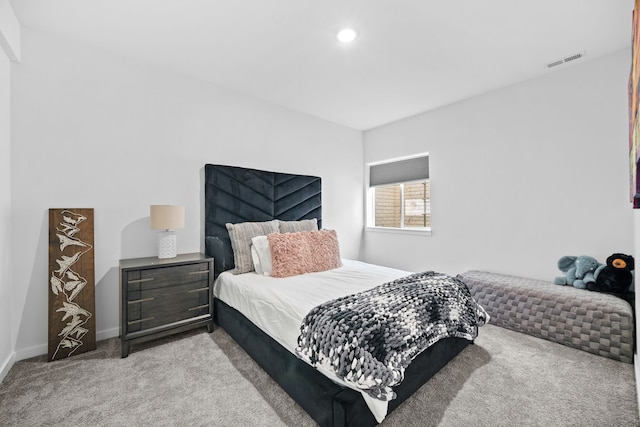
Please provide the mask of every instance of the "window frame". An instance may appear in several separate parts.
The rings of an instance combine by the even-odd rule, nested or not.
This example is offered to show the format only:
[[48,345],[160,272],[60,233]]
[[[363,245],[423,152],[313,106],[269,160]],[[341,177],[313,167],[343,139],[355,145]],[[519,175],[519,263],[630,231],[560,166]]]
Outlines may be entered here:
[[[405,199],[404,198],[404,185],[401,185],[401,195],[400,212],[401,214],[400,227],[387,227],[375,225],[375,196],[374,198],[375,187],[370,185],[371,167],[378,165],[399,162],[424,157],[430,158],[429,152],[372,162],[365,163],[365,231],[372,232],[406,234],[425,235],[430,236],[432,233],[432,227],[407,227],[403,226],[404,222]],[[427,171],[427,177],[419,180],[404,181],[396,184],[404,184],[420,182],[428,179],[430,187],[431,181],[430,177]],[[431,194],[428,199],[431,205]]]

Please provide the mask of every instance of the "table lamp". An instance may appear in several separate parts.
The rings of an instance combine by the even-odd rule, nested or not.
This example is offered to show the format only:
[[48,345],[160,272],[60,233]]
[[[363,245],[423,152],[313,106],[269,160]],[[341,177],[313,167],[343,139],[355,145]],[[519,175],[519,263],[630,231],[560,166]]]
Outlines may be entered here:
[[150,218],[151,228],[157,230],[164,230],[159,233],[158,240],[158,258],[163,259],[176,257],[176,247],[177,239],[174,230],[184,228],[184,207],[171,205],[150,205]]

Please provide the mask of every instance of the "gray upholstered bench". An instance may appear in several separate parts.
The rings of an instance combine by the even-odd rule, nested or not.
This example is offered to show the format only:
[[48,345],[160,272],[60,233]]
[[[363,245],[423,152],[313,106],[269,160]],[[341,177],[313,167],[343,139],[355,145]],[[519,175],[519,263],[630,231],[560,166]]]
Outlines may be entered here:
[[466,283],[477,302],[484,307],[491,317],[490,323],[499,326],[528,334],[596,354],[629,363],[633,362],[634,322],[632,309],[629,303],[615,296],[586,290],[582,290],[569,286],[558,286],[551,282],[479,271],[468,271],[457,276]]

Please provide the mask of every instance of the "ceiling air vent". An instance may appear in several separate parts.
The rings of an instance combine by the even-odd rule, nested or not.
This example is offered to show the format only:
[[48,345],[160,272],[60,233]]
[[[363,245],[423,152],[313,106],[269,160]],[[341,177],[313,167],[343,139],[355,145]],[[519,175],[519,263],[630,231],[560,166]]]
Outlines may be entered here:
[[561,59],[556,60],[546,65],[547,68],[552,68],[569,62],[577,60],[586,56],[586,52],[581,52],[566,57]]

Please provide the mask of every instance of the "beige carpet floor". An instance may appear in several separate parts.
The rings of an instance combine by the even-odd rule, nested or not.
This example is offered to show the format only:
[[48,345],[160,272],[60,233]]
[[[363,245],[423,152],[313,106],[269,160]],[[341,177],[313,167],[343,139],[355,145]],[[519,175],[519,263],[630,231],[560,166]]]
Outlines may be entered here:
[[[62,361],[47,363],[45,356],[17,362],[0,386],[0,426],[312,426],[316,425],[301,408],[265,374],[222,329],[218,328],[210,335],[203,329],[133,347],[129,357],[121,360],[119,340],[111,339],[99,342],[97,350]],[[480,331],[476,344],[467,348],[383,422],[382,426],[437,426],[441,427],[482,426],[640,426],[633,366],[487,324]]]

